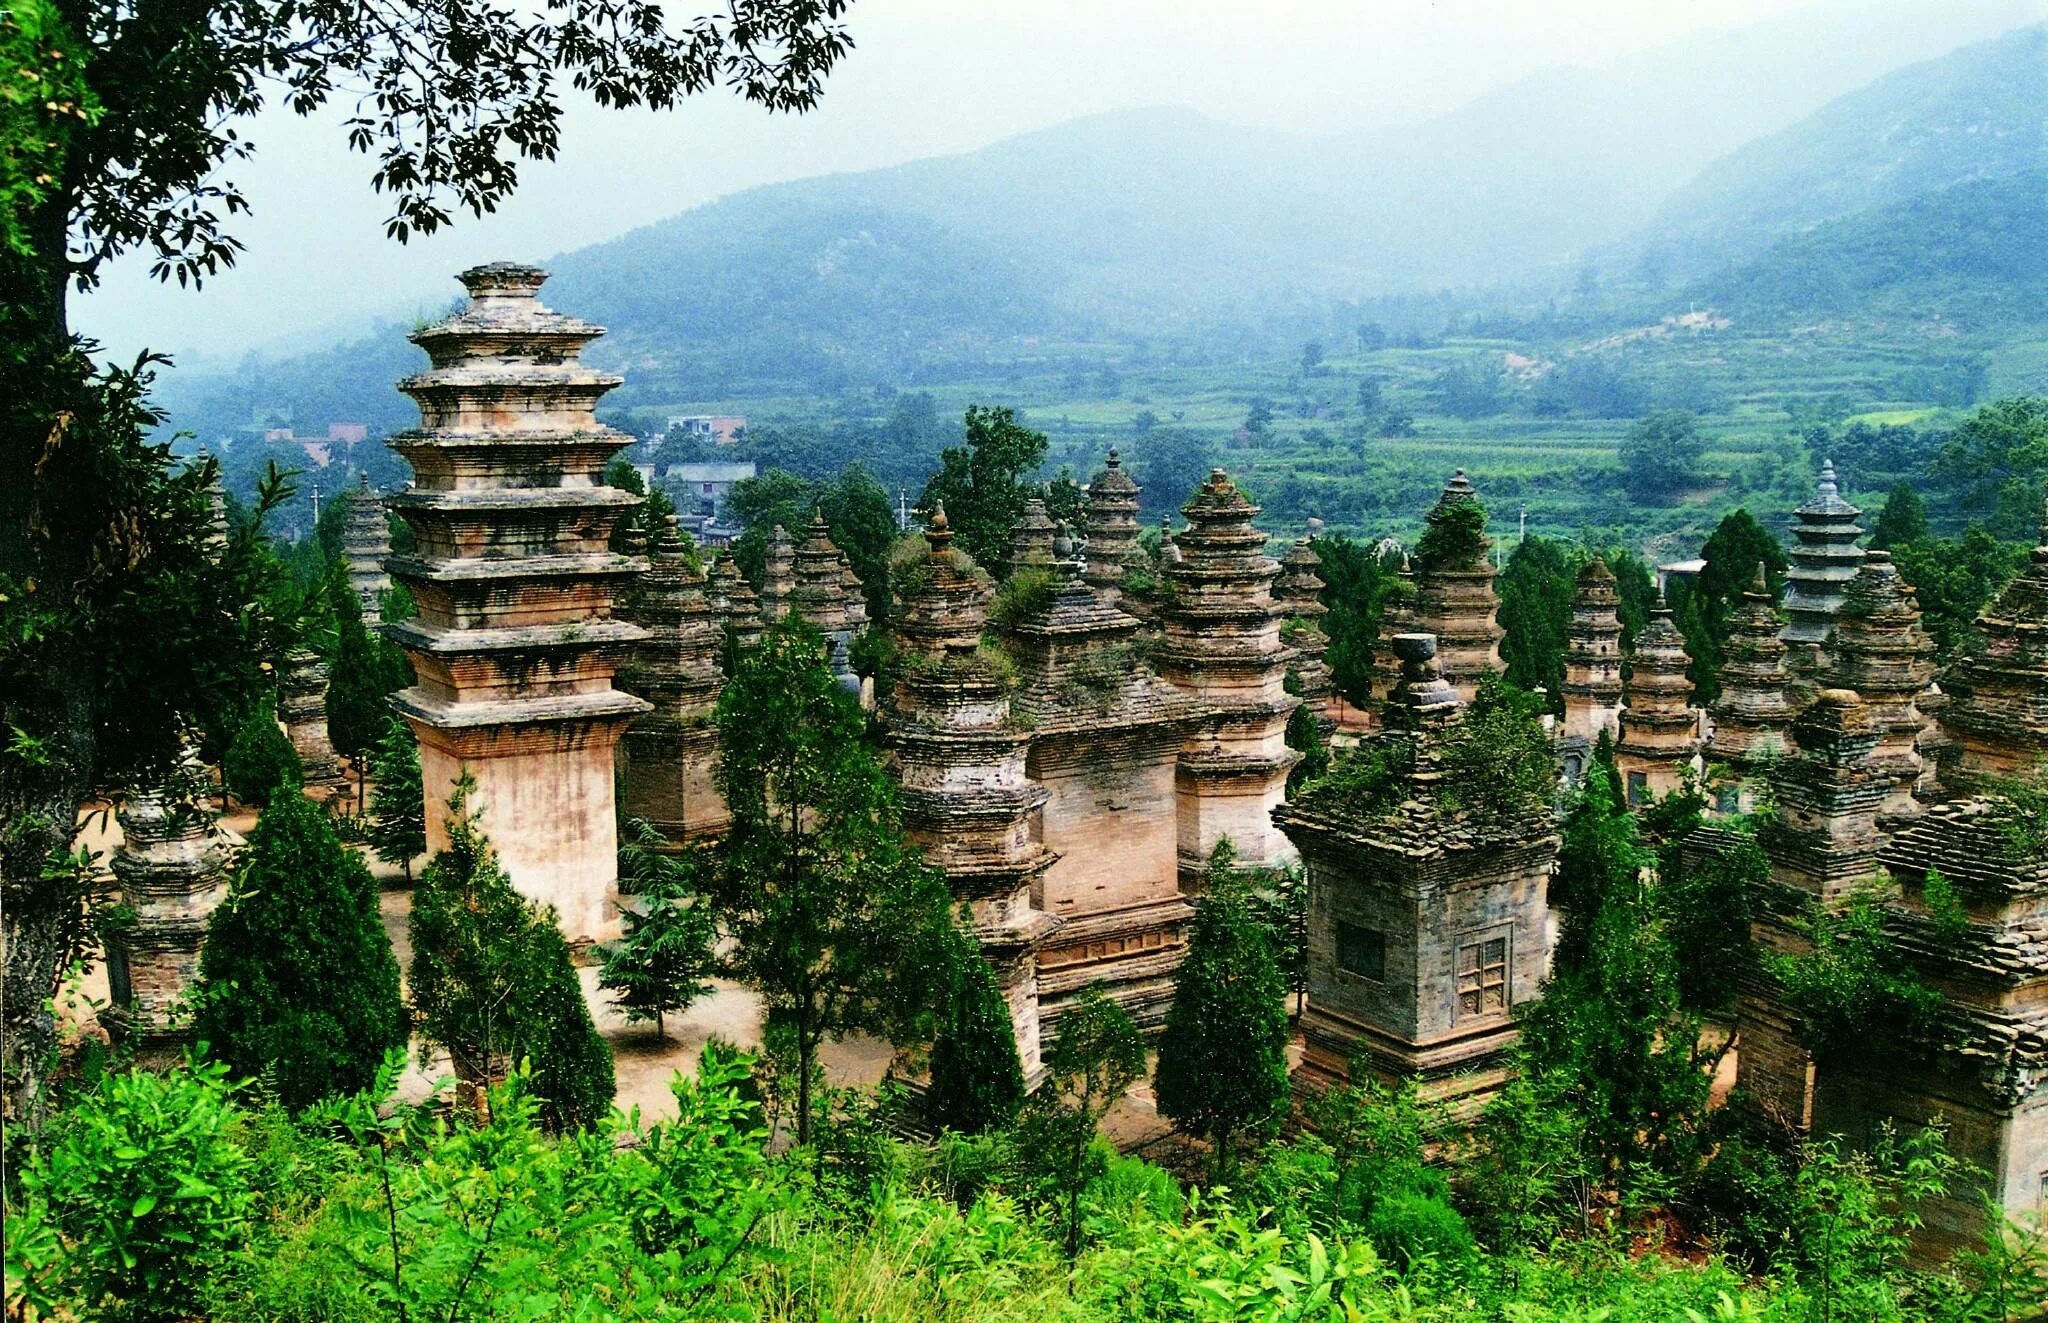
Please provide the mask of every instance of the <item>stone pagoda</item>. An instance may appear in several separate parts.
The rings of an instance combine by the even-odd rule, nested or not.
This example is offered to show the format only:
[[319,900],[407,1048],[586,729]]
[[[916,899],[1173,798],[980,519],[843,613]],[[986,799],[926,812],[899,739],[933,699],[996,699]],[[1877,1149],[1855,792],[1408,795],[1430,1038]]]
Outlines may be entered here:
[[[1780,816],[1758,838],[1771,862],[1771,877],[1752,901],[1751,941],[1762,953],[1797,954],[1808,947],[1800,925],[1812,912],[1844,906],[1875,877],[1882,838],[1877,817],[1893,782],[1871,762],[1882,734],[1868,707],[1853,690],[1825,688],[1791,725],[1794,753],[1771,767],[1771,778]],[[1798,1019],[1760,960],[1747,964],[1739,983],[1738,1024],[1741,1040],[1737,1081],[1768,1113],[1786,1125],[1803,1130],[1812,1124],[1814,1067]]]
[[1781,623],[1770,596],[1761,564],[1732,619],[1720,671],[1721,694],[1710,707],[1714,727],[1706,751],[1708,762],[1726,767],[1733,783],[1718,788],[1717,811],[1748,813],[1755,809],[1768,767],[1786,753],[1788,729],[1796,713],[1789,691],[1791,679],[1785,663],[1787,646],[1780,636]]
[[348,790],[348,780],[328,731],[327,697],[330,673],[328,664],[307,648],[300,647],[287,654],[281,679],[279,710],[289,739],[300,760],[306,790],[329,793]]
[[1441,748],[1462,718],[1459,697],[1435,668],[1435,640],[1427,634],[1402,634],[1391,640],[1404,665],[1403,679],[1385,706],[1383,731],[1367,738],[1353,757],[1372,757],[1405,745],[1406,756],[1387,759],[1387,785],[1366,786],[1334,779],[1315,784],[1273,814],[1303,855],[1309,878],[1309,993],[1300,1076],[1310,1088],[1350,1079],[1356,1063],[1384,1081],[1415,1080],[1426,1098],[1447,1102],[1460,1116],[1472,1116],[1506,1079],[1516,1032],[1513,1009],[1538,997],[1550,956],[1548,878],[1559,844],[1549,803],[1533,801],[1514,810],[1470,813],[1449,806]]
[[1559,733],[1560,761],[1567,780],[1576,783],[1589,764],[1590,753],[1603,734],[1612,739],[1617,733],[1623,692],[1620,605],[1615,577],[1602,558],[1596,555],[1576,575],[1560,690],[1564,711]]
[[967,905],[977,940],[993,967],[1007,1005],[1026,1077],[1035,1084],[1041,1072],[1041,989],[1037,953],[1059,922],[1033,903],[1058,856],[1046,847],[1042,815],[1049,791],[1026,774],[1031,735],[1013,717],[1005,667],[980,643],[991,595],[988,576],[951,545],[952,535],[942,505],[932,511],[924,556],[898,576],[896,636],[901,661],[895,694],[886,697],[902,798],[904,833],[947,878],[956,899]]
[[1422,626],[1416,610],[1418,595],[1412,557],[1402,552],[1394,581],[1382,599],[1382,618],[1376,634],[1370,681],[1371,700],[1375,710],[1382,705],[1400,681],[1402,670],[1401,660],[1393,650],[1391,640],[1402,633],[1422,632]]
[[[1904,1133],[1937,1115],[1947,1120],[1950,1151],[1980,1174],[1925,1205],[1914,1245],[1925,1256],[1983,1247],[1985,1197],[2019,1221],[2040,1208],[2048,1194],[2048,947],[2043,947],[2041,914],[2048,897],[2048,858],[2020,844],[2010,829],[2010,805],[1996,799],[1974,798],[1931,807],[1920,819],[1898,827],[1880,857],[1899,891],[1886,918],[1910,967],[1943,996],[1935,1042],[1884,1042],[1872,1053],[1852,1053],[1821,1068],[1815,1091],[1815,1129],[1862,1137],[1889,1121]],[[1968,926],[1959,934],[1936,920],[1928,900],[1928,878],[1937,871],[1946,882]]]
[[178,1059],[191,1039],[190,994],[197,985],[201,953],[211,917],[225,897],[232,863],[232,844],[205,803],[204,777],[195,753],[188,752],[183,768],[162,784],[129,797],[117,815],[123,839],[110,861],[123,904],[133,912],[133,920],[109,932],[106,952],[108,981],[115,1009],[110,1018],[117,1035],[135,1047],[140,1065],[167,1065]]
[[347,494],[348,507],[343,531],[342,548],[348,576],[366,620],[375,622],[380,616],[382,593],[391,587],[391,579],[383,563],[391,549],[389,526],[382,497],[370,484],[367,473],[361,473],[357,486]]
[[851,664],[850,645],[856,627],[849,609],[849,599],[861,605],[860,614],[863,620],[866,614],[857,579],[849,585],[851,571],[838,547],[833,543],[821,511],[815,510],[805,537],[792,553],[791,588],[787,603],[801,618],[825,635],[831,668],[843,687],[857,691],[860,684]]
[[1013,529],[1005,567],[1006,577],[1024,569],[1051,570],[1055,564],[1054,545],[1059,533],[1058,527],[1050,517],[1043,498],[1034,494],[1026,500],[1022,515]]
[[[1467,704],[1473,700],[1482,677],[1504,670],[1500,650],[1504,632],[1496,620],[1499,604],[1494,582],[1497,572],[1488,555],[1491,543],[1484,534],[1484,515],[1475,489],[1462,469],[1457,469],[1426,521],[1431,528],[1418,547],[1416,613],[1420,631],[1438,636],[1441,671]],[[1434,540],[1457,543],[1434,560],[1420,549]],[[1453,531],[1476,519],[1470,538],[1460,538]]]
[[1279,637],[1284,610],[1271,596],[1279,565],[1262,553],[1266,537],[1252,524],[1259,511],[1221,469],[1216,469],[1181,511],[1190,524],[1174,538],[1180,558],[1167,567],[1168,602],[1162,613],[1161,675],[1201,705],[1206,713],[1200,726],[1190,732],[1179,763],[1180,857],[1184,885],[1198,883],[1213,847],[1226,836],[1235,844],[1241,865],[1254,868],[1287,863],[1295,853],[1272,825],[1271,812],[1285,796],[1287,774],[1300,756],[1286,745],[1285,728],[1300,700],[1286,691],[1285,676],[1296,655]]
[[718,749],[714,712],[725,681],[720,666],[724,640],[724,625],[707,595],[707,577],[693,562],[693,554],[671,514],[649,560],[649,567],[630,595],[626,616],[648,635],[631,653],[619,672],[619,685],[651,704],[651,709],[629,725],[621,746],[621,784],[625,816],[644,820],[672,846],[721,834],[730,818],[712,777]]
[[1012,564],[1056,575],[1050,599],[1000,628],[1000,648],[1015,666],[1014,718],[1032,733],[1026,770],[1047,795],[1042,820],[1044,844],[1057,855],[1039,884],[1040,907],[1061,923],[1039,953],[1039,990],[1048,1032],[1057,1035],[1058,1017],[1089,986],[1098,984],[1146,1030],[1163,1024],[1192,909],[1183,894],[1188,795],[1180,774],[1190,734],[1211,711],[1153,672],[1141,655],[1142,621],[1104,599],[1076,574],[1033,497],[1012,541]]
[[1088,485],[1086,565],[1082,577],[1097,594],[1113,606],[1121,599],[1123,578],[1139,553],[1139,487],[1122,467],[1117,449],[1109,450],[1102,469],[1093,475]]
[[1871,764],[1894,782],[1882,810],[1889,819],[1916,816],[1923,808],[1916,794],[1929,773],[1919,746],[1928,724],[1916,702],[1933,679],[1933,644],[1922,628],[1913,588],[1902,579],[1887,550],[1871,550],[1845,591],[1836,629],[1832,683],[1859,693],[1881,731]]
[[417,617],[384,629],[409,655],[417,681],[392,701],[419,738],[429,849],[445,848],[445,803],[461,776],[475,778],[473,801],[513,883],[530,898],[554,906],[565,935],[579,944],[617,933],[614,751],[628,723],[650,709],[646,702],[614,687],[613,675],[646,633],[613,614],[613,599],[648,565],[607,547],[613,524],[638,498],[603,484],[605,464],[631,438],[596,421],[596,402],[622,380],[581,363],[581,351],[603,328],[554,312],[536,298],[547,274],[531,266],[495,262],[461,274],[471,302],[457,315],[412,334],[432,366],[398,384],[421,407],[421,425],[389,441],[414,468],[413,488],[386,499],[416,534],[416,551],[386,564],[417,601]]
[[758,595],[763,623],[779,623],[795,605],[795,545],[784,527],[778,523],[771,531],[765,554],[762,587]]
[[2007,776],[2031,769],[2048,757],[2048,511],[2044,511],[2040,534],[2027,566],[1976,618],[1976,629],[1985,642],[1982,650],[1959,660],[1942,678],[1947,700],[1942,716],[1949,734],[1961,748],[1962,774]]
[[1282,626],[1282,640],[1300,655],[1291,669],[1294,691],[1316,714],[1317,725],[1326,739],[1336,725],[1329,711],[1334,691],[1332,675],[1326,656],[1330,643],[1321,623],[1328,609],[1321,599],[1325,585],[1318,573],[1321,563],[1308,538],[1298,539],[1281,562],[1281,572],[1273,587],[1273,597],[1287,614]]
[[743,651],[758,641],[763,631],[765,612],[759,597],[739,569],[729,548],[720,548],[711,570],[706,590],[709,603],[718,619],[732,648]]
[[1644,805],[1681,787],[1687,773],[1696,770],[1699,747],[1700,714],[1690,703],[1691,683],[1686,674],[1691,660],[1661,593],[1635,646],[1619,722],[1620,738],[1616,747],[1616,761],[1631,805]]
[[1795,700],[1802,700],[1825,681],[1831,638],[1848,583],[1856,576],[1864,553],[1855,543],[1864,531],[1855,524],[1862,511],[1840,498],[1833,462],[1824,460],[1813,499],[1794,510],[1783,606],[1787,619],[1782,635],[1788,646],[1788,665],[1794,678]]

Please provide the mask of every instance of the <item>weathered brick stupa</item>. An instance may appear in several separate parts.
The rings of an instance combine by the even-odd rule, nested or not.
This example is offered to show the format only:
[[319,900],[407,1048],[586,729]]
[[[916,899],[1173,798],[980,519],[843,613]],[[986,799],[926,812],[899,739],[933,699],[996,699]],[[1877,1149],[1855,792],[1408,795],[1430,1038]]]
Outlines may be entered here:
[[1933,643],[1923,630],[1913,588],[1903,580],[1886,550],[1870,550],[1846,589],[1836,627],[1832,682],[1859,693],[1881,733],[1871,764],[1893,782],[1882,809],[1888,819],[1916,816],[1923,807],[1916,795],[1927,772],[1919,746],[1928,722],[1918,710],[1917,699],[1933,678]]
[[1281,640],[1299,654],[1289,672],[1292,691],[1316,713],[1318,725],[1326,739],[1337,723],[1329,713],[1334,690],[1332,674],[1326,658],[1330,643],[1321,623],[1328,610],[1320,598],[1325,586],[1319,575],[1321,562],[1308,538],[1299,539],[1281,560],[1281,573],[1273,588],[1273,598],[1285,612]]
[[1854,523],[1862,511],[1840,498],[1833,462],[1824,460],[1813,499],[1794,510],[1783,604],[1787,619],[1782,635],[1788,646],[1788,665],[1794,678],[1795,700],[1803,703],[1824,680],[1830,664],[1831,637],[1848,583],[1857,575],[1864,552],[1855,544],[1864,531]]
[[1721,694],[1710,707],[1714,727],[1707,748],[1708,763],[1727,768],[1728,784],[1718,787],[1717,811],[1749,813],[1756,808],[1767,768],[1787,751],[1787,733],[1796,711],[1789,694],[1791,678],[1784,662],[1788,647],[1780,637],[1781,624],[1769,594],[1761,564],[1731,621],[1720,672]]
[[712,778],[719,746],[714,714],[725,681],[720,665],[725,625],[706,594],[707,576],[697,568],[672,514],[649,558],[649,568],[628,597],[625,615],[647,632],[646,640],[634,648],[619,673],[620,686],[651,703],[652,709],[631,723],[621,743],[621,783],[625,815],[646,821],[671,845],[705,839],[722,833],[730,817]]
[[1425,634],[1403,634],[1390,641],[1405,663],[1403,679],[1385,708],[1385,730],[1365,739],[1349,760],[1376,759],[1384,784],[1364,784],[1345,767],[1308,787],[1273,814],[1306,860],[1310,889],[1308,1006],[1302,1022],[1305,1049],[1299,1074],[1310,1087],[1348,1079],[1355,1059],[1385,1081],[1417,1081],[1427,1098],[1446,1100],[1468,1115],[1506,1079],[1508,1052],[1517,1038],[1512,1008],[1537,997],[1549,959],[1548,878],[1559,844],[1548,803],[1532,803],[1510,812],[1467,813],[1441,794],[1447,787],[1442,747],[1461,719],[1460,700],[1435,667],[1435,639]]
[[1402,671],[1401,661],[1392,648],[1391,639],[1403,633],[1424,632],[1417,611],[1417,587],[1412,557],[1402,552],[1394,581],[1382,601],[1382,619],[1376,635],[1370,680],[1371,700],[1370,708],[1375,714],[1400,682]]
[[1032,735],[1012,717],[1007,660],[981,644],[990,595],[988,576],[957,550],[942,506],[932,511],[923,553],[897,557],[892,572],[900,666],[894,694],[884,695],[902,797],[905,834],[947,878],[955,897],[968,905],[977,941],[995,969],[1009,1011],[1026,1078],[1035,1082],[1040,1072],[1040,985],[1036,952],[1059,923],[1033,902],[1057,856],[1046,847],[1042,815],[1049,791],[1028,776],[1026,762]]
[[416,553],[386,562],[418,602],[417,617],[384,629],[410,656],[417,682],[392,700],[419,739],[430,850],[445,847],[445,800],[465,771],[478,782],[473,800],[515,886],[557,909],[563,932],[574,942],[608,938],[617,931],[614,751],[626,725],[650,705],[613,687],[615,669],[646,633],[613,615],[613,598],[647,563],[608,550],[611,526],[638,498],[602,484],[605,462],[630,439],[595,420],[596,401],[622,380],[580,363],[580,352],[603,328],[546,309],[536,295],[547,274],[531,266],[495,262],[462,273],[471,301],[463,311],[409,337],[429,354],[431,368],[398,383],[421,407],[421,427],[392,436],[390,445],[413,465],[414,487],[387,499],[416,535]]
[[1680,788],[1687,773],[1696,770],[1699,747],[1699,712],[1690,705],[1689,655],[1661,594],[1636,642],[1619,725],[1621,736],[1616,748],[1616,765],[1623,777],[1629,804],[1642,805]]
[[[1781,816],[1759,833],[1772,875],[1752,901],[1751,940],[1758,951],[1795,955],[1809,948],[1799,924],[1809,913],[1847,905],[1858,888],[1875,878],[1882,839],[1877,818],[1892,781],[1871,763],[1881,733],[1866,704],[1851,690],[1825,688],[1792,724],[1793,753],[1772,766],[1771,780]],[[1760,960],[1747,963],[1739,984],[1738,1025],[1741,1038],[1737,1080],[1769,1115],[1789,1126],[1804,1130],[1813,1120],[1813,1061],[1803,1041],[1801,1025]]]
[[1300,699],[1286,692],[1285,675],[1296,654],[1279,639],[1284,610],[1271,596],[1279,565],[1262,553],[1266,537],[1252,524],[1259,511],[1221,469],[1216,469],[1181,511],[1190,523],[1173,539],[1180,558],[1165,569],[1168,587],[1159,664],[1160,675],[1201,704],[1206,714],[1183,746],[1178,773],[1181,875],[1184,885],[1196,885],[1217,842],[1228,836],[1244,867],[1266,867],[1291,861],[1295,852],[1272,824],[1271,812],[1285,796],[1287,774],[1300,756],[1285,743],[1285,727]]
[[1082,577],[1105,603],[1116,606],[1122,598],[1123,581],[1139,554],[1139,523],[1137,518],[1141,489],[1122,467],[1118,450],[1111,448],[1101,469],[1094,474],[1087,487],[1086,562]]
[[327,696],[330,673],[328,665],[308,648],[296,648],[286,657],[280,688],[280,713],[289,739],[300,760],[305,788],[330,793],[347,788],[347,780],[329,734],[327,716]]
[[[1415,569],[1417,593],[1415,610],[1419,630],[1438,636],[1441,671],[1467,704],[1472,701],[1483,676],[1504,670],[1499,648],[1504,631],[1497,622],[1499,602],[1494,583],[1497,572],[1488,555],[1491,548],[1478,495],[1462,468],[1457,470],[1426,519],[1430,529],[1418,544]],[[1431,555],[1431,544],[1442,543],[1448,550]]]
[[1961,747],[1962,773],[2004,776],[2027,770],[2048,757],[2048,511],[2044,511],[2042,528],[2028,565],[1976,619],[1976,627],[1984,642],[1982,650],[1959,660],[1942,678],[1947,698],[1942,717],[1949,733]]
[[758,595],[738,568],[730,548],[720,548],[712,567],[706,591],[710,605],[723,624],[726,650],[741,651],[758,641],[763,631],[765,612]]
[[182,775],[128,798],[118,816],[123,841],[110,860],[123,904],[134,913],[132,921],[109,932],[106,969],[115,1012],[110,1017],[117,1036],[134,1047],[141,1065],[170,1064],[191,1040],[189,996],[197,984],[201,953],[210,918],[225,897],[232,858],[231,843],[206,805],[203,776],[196,754],[189,751]]
[[1026,772],[1047,794],[1041,822],[1044,844],[1056,856],[1038,886],[1040,907],[1061,923],[1040,952],[1038,982],[1048,1033],[1057,1035],[1058,1017],[1088,986],[1098,983],[1146,1029],[1163,1024],[1192,911],[1182,892],[1182,849],[1191,802],[1178,773],[1190,731],[1212,711],[1161,678],[1145,661],[1141,621],[1100,596],[1076,574],[1033,497],[1013,539],[1012,564],[1056,575],[1051,595],[999,629],[999,644],[1016,669],[1013,718],[1031,733]]
[[1623,692],[1620,605],[1615,576],[1597,554],[1576,575],[1560,688],[1564,711],[1559,736],[1561,766],[1568,781],[1576,783],[1589,764],[1591,751],[1602,735],[1616,736]]
[[866,615],[858,581],[853,579],[849,565],[829,535],[829,530],[821,512],[815,510],[803,542],[794,549],[791,559],[791,588],[785,604],[826,637],[831,668],[843,687],[858,692],[861,683],[851,664],[850,643],[856,630],[855,605],[862,621]]
[[[1949,1151],[1984,1174],[1925,1206],[1915,1248],[1934,1256],[1983,1245],[1983,1195],[2017,1218],[2040,1209],[2048,1195],[2048,945],[2043,945],[2042,916],[2048,895],[2048,859],[2014,838],[2004,803],[1980,798],[1939,805],[1895,833],[1880,858],[1901,892],[1887,920],[1913,970],[1943,997],[1935,1041],[1872,1044],[1880,1050],[1828,1061],[1819,1074],[1815,1105],[1816,1130],[1862,1136],[1889,1120],[1904,1133],[1938,1115],[1947,1122]],[[1938,870],[1968,921],[1962,933],[1937,922],[1927,899],[1927,878]]]
[[343,556],[351,585],[356,593],[364,618],[373,622],[379,618],[382,593],[391,587],[391,579],[383,563],[391,550],[389,526],[381,494],[371,487],[367,473],[362,473],[358,485],[347,494],[348,505],[342,540]]

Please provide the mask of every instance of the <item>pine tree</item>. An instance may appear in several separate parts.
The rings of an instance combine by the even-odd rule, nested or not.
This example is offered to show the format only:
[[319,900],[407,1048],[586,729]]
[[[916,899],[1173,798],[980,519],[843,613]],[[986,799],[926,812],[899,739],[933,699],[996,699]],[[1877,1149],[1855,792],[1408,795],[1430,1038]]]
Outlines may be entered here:
[[380,917],[378,890],[358,855],[341,846],[321,809],[302,795],[286,793],[265,809],[249,839],[245,860],[210,925],[202,959],[196,1035],[240,1075],[265,1077],[286,1105],[299,1108],[326,1096],[351,1093],[368,1086],[388,1051],[406,1042],[408,1023],[400,997],[397,965]]
[[1219,1178],[1230,1170],[1233,1142],[1241,1137],[1260,1139],[1277,1127],[1288,1099],[1286,987],[1270,932],[1254,915],[1245,884],[1229,872],[1233,851],[1220,841],[1209,865],[1209,892],[1198,903],[1187,951],[1175,979],[1175,995],[1160,1043],[1155,1083],[1160,1111],[1185,1130],[1212,1140]]
[[1562,712],[1563,657],[1567,646],[1579,556],[1562,542],[1531,536],[1519,542],[1496,582],[1500,600],[1498,623],[1507,631],[1501,645],[1508,680],[1526,690],[1543,692],[1548,709]]
[[713,972],[715,931],[709,905],[696,882],[704,862],[693,849],[678,855],[661,854],[662,838],[645,822],[634,818],[626,823],[620,851],[621,890],[636,900],[625,911],[626,934],[606,949],[599,985],[614,994],[630,1021],[654,1020],[658,1034],[665,1036],[665,1015],[684,1010],[711,988],[705,980]]
[[1774,600],[1782,594],[1786,558],[1783,548],[1746,509],[1739,508],[1723,518],[1702,548],[1703,566],[1695,582],[1689,585],[1674,578],[1671,605],[1693,661],[1688,674],[1693,683],[1695,703],[1712,702],[1720,693],[1718,675],[1721,654],[1732,629],[1732,620],[1761,563]]
[[990,962],[963,937],[955,984],[943,1013],[931,1056],[931,1079],[926,1101],[934,1125],[968,1134],[976,1134],[1012,1123],[1025,1097],[1025,1084],[1011,1016]]
[[370,799],[371,823],[368,836],[378,858],[386,863],[400,863],[407,883],[412,882],[411,861],[426,850],[424,792],[416,739],[404,722],[388,719],[385,734],[376,747],[372,761],[374,792]]
[[878,1032],[903,1041],[924,1036],[949,979],[957,937],[944,878],[903,843],[895,786],[865,736],[865,716],[830,671],[823,636],[798,617],[774,623],[742,661],[716,708],[722,746],[715,776],[731,812],[731,824],[718,846],[709,882],[732,973],[760,989],[771,1029],[789,1034],[796,1058],[798,1142],[810,1141],[813,1064],[823,1038],[852,1031]]
[[222,759],[222,780],[237,800],[263,808],[272,804],[273,792],[281,787],[296,791],[303,785],[303,770],[297,754],[275,717],[275,697],[265,692],[252,703]]
[[360,771],[384,739],[392,718],[387,696],[412,682],[412,671],[402,652],[388,641],[370,633],[363,620],[359,602],[342,563],[336,562],[328,576],[325,601],[334,624],[335,642],[331,658],[327,702],[328,734],[334,748]]
[[475,784],[465,776],[449,801],[448,846],[422,871],[411,915],[413,954],[410,984],[425,1046],[447,1050],[458,1076],[480,1097],[484,1085],[506,1078],[524,1061],[532,1068],[528,1083],[550,1128],[562,1130],[590,1125],[608,1113],[615,1087],[610,1051],[595,1029],[564,939],[552,910],[529,902],[514,889],[466,801]]
[[1088,1186],[1106,1167],[1106,1147],[1097,1140],[1100,1121],[1144,1071],[1145,1045],[1135,1025],[1122,1009],[1092,985],[1057,1019],[1055,1039],[1045,1057],[1046,1079],[1027,1104],[1019,1127],[1018,1148],[1027,1176],[1037,1183],[1041,1200],[1059,1207],[1067,1256],[1078,1254],[1081,1230],[1081,1201]]

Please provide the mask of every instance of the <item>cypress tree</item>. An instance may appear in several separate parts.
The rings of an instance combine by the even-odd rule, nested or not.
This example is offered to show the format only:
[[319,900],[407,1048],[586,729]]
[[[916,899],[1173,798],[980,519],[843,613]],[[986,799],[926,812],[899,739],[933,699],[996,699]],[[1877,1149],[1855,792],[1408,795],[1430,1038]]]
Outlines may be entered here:
[[1042,1198],[1058,1207],[1068,1257],[1078,1254],[1082,1227],[1081,1202],[1088,1185],[1106,1170],[1109,1147],[1098,1139],[1100,1120],[1144,1071],[1145,1044],[1128,1014],[1103,994],[1099,986],[1089,986],[1057,1022],[1057,1034],[1046,1056],[1046,1080],[1028,1102],[1019,1126],[1019,1154],[1028,1177],[1038,1186]]
[[621,940],[606,949],[599,984],[612,993],[630,1021],[654,1020],[658,1034],[665,1034],[665,1015],[685,1009],[710,989],[704,980],[713,972],[715,931],[708,904],[694,884],[698,856],[692,851],[676,857],[658,852],[663,839],[642,820],[628,821],[620,851],[621,889],[638,899],[625,913],[626,930]]
[[448,848],[434,857],[421,875],[411,917],[412,946],[411,989],[426,1045],[448,1051],[458,1077],[476,1090],[506,1077],[524,1061],[531,1066],[528,1088],[540,1102],[543,1121],[556,1131],[586,1126],[607,1114],[616,1088],[610,1051],[596,1030],[554,912],[524,899],[513,887],[466,802],[474,783],[465,777],[449,801]]
[[931,1059],[931,1080],[926,1102],[934,1125],[974,1135],[1014,1121],[1025,1095],[1025,1083],[1008,1005],[1003,998],[990,962],[963,939],[954,989],[943,1012]]
[[286,792],[265,809],[250,837],[245,861],[210,926],[202,960],[197,1036],[240,1075],[267,1077],[287,1106],[301,1108],[325,1096],[351,1093],[368,1086],[389,1049],[404,1046],[408,1032],[395,959],[381,921],[377,889],[360,857],[340,844],[321,809],[302,795]]
[[358,598],[340,561],[329,573],[326,595],[335,630],[327,705],[329,738],[335,750],[361,771],[385,737],[392,718],[387,696],[412,682],[412,671],[403,653],[388,641],[370,632],[364,622]]
[[1902,480],[1891,488],[1873,529],[1871,544],[1875,549],[1892,549],[1926,538],[1930,533],[1922,500],[1912,483]]
[[411,861],[426,850],[424,794],[417,745],[411,730],[398,720],[388,718],[385,733],[376,747],[372,760],[374,791],[369,802],[372,818],[368,837],[379,860],[401,864],[407,882],[412,881]]
[[275,717],[275,697],[265,692],[250,706],[222,759],[222,779],[231,793],[240,801],[263,808],[271,806],[274,791],[282,786],[296,792],[303,784],[303,770],[297,754]]
[[1160,1112],[1188,1131],[1212,1140],[1218,1177],[1230,1170],[1232,1143],[1240,1137],[1262,1138],[1278,1126],[1288,1098],[1286,986],[1270,931],[1255,915],[1245,885],[1228,872],[1233,853],[1225,840],[1210,857],[1208,894],[1198,902],[1187,953],[1176,976],[1175,994],[1160,1044],[1155,1082]]

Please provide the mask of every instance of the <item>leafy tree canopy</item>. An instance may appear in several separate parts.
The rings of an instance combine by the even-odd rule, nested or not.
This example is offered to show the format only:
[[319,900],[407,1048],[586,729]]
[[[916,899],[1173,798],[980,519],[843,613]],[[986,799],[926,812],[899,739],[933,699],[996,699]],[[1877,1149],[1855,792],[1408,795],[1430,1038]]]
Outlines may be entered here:
[[1001,564],[1013,529],[1032,490],[1027,480],[1044,462],[1049,444],[1045,435],[1021,425],[1009,407],[970,406],[965,415],[965,444],[947,447],[941,454],[939,471],[927,481],[920,503],[927,510],[943,503],[958,544],[983,567]]

